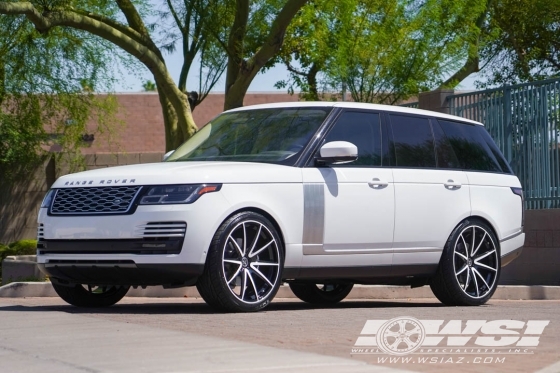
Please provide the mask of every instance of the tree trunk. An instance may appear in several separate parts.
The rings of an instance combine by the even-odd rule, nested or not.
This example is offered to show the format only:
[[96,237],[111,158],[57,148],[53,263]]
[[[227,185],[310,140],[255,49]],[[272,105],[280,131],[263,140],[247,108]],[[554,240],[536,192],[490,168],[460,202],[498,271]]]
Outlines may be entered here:
[[253,56],[246,60],[243,57],[243,45],[246,34],[247,23],[250,9],[248,0],[236,0],[237,11],[232,29],[228,41],[228,65],[226,75],[226,90],[225,95],[224,110],[227,110],[243,106],[244,97],[252,81],[256,75],[265,64],[273,58],[280,49],[283,43],[286,30],[289,25],[296,14],[308,0],[288,0],[285,4],[272,23],[270,30],[264,42]]

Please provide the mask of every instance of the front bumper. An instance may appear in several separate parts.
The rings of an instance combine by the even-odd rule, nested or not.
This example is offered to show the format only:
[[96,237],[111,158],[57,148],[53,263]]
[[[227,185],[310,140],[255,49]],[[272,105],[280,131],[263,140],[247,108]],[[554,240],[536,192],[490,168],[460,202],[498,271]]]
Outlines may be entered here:
[[52,260],[48,263],[38,264],[40,270],[51,278],[51,281],[66,285],[76,284],[103,285],[146,286],[162,285],[167,288],[194,285],[204,269],[204,264],[137,264],[130,260],[113,261],[107,260],[92,261],[88,260]]

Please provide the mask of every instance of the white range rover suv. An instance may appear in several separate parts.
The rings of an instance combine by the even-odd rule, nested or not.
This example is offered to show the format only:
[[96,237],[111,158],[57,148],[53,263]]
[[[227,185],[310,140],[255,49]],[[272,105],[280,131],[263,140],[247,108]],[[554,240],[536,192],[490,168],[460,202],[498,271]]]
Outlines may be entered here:
[[75,306],[90,307],[110,306],[121,300],[131,286],[197,287],[202,297],[211,306],[224,311],[255,311],[268,306],[282,282],[288,283],[295,295],[304,301],[317,304],[337,303],[347,296],[355,284],[429,285],[438,299],[448,305],[482,305],[495,293],[501,268],[519,255],[524,242],[523,223],[523,196],[520,182],[481,123],[433,112],[389,106],[352,103],[305,102],[262,105],[229,110],[215,118],[169,156],[165,162],[99,169],[63,176],[56,181],[44,199],[39,215],[38,263],[62,299]]

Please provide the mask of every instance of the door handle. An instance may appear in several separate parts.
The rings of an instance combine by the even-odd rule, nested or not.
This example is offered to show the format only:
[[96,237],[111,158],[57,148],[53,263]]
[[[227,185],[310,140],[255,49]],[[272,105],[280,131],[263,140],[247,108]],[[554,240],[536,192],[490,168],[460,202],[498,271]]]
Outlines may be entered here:
[[388,182],[380,180],[379,178],[373,178],[372,181],[369,181],[368,184],[371,187],[384,187],[388,186]]
[[444,184],[445,187],[449,189],[457,189],[461,188],[462,184],[459,182],[455,182],[454,180],[450,179],[448,179]]

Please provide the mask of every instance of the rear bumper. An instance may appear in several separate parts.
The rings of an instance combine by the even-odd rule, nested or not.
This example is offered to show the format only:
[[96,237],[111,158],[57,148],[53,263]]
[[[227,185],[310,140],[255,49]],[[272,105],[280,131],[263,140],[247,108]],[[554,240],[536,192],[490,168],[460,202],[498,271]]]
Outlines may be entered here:
[[163,285],[165,287],[177,287],[194,285],[204,269],[204,264],[138,264],[131,260],[52,260],[47,263],[38,264],[39,269],[51,278],[51,281],[66,284],[112,285],[145,286]]
[[515,259],[520,256],[521,252],[522,252],[525,239],[525,233],[521,233],[518,234],[505,239],[500,242],[501,248],[501,266],[503,267],[510,263]]

